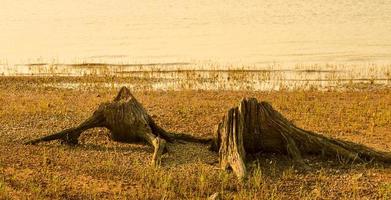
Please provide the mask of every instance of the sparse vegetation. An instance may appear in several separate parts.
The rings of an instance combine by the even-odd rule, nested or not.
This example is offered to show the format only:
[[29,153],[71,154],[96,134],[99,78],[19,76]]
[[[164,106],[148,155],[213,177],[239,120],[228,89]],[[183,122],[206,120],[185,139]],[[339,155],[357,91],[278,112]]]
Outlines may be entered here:
[[[204,199],[218,191],[225,199],[390,199],[391,167],[375,163],[347,163],[343,160],[331,161],[315,156],[304,157],[311,170],[302,172],[292,168],[292,163],[289,158],[283,155],[261,153],[249,165],[249,179],[244,182],[238,181],[234,174],[218,170],[217,155],[207,150],[208,145],[185,143],[176,143],[170,146],[168,154],[163,155],[164,162],[160,168],[149,167],[149,159],[153,149],[143,145],[118,143],[110,141],[105,130],[99,128],[87,131],[80,139],[80,145],[75,147],[63,146],[56,142],[34,146],[22,145],[25,141],[73,126],[84,119],[103,101],[110,100],[117,92],[117,88],[100,87],[113,79],[92,77],[46,77],[2,78],[0,80],[0,122],[2,126],[0,130],[0,198],[18,199],[22,198],[33,199],[96,199],[100,198],[139,199]],[[272,92],[194,91],[137,91],[133,93],[160,126],[166,130],[202,137],[210,137],[214,135],[214,127],[228,109],[236,105],[242,97],[255,97],[269,102],[295,124],[306,129],[387,151],[391,150],[391,88],[368,86],[359,88],[355,87],[347,88],[343,91],[336,90],[324,91],[313,90],[309,91],[300,90]],[[81,84],[92,81],[98,83],[75,89],[63,89],[50,86],[49,83],[63,83],[70,82]],[[120,85],[139,80],[115,77],[116,84]]]
[[391,78],[390,74],[391,66],[387,65],[363,64],[359,65],[347,64],[303,64],[290,67],[277,64],[251,65],[238,66],[236,65],[223,65],[209,62],[201,63],[156,63],[134,64],[115,63],[111,64],[82,62],[78,64],[40,63],[27,65],[13,66],[0,66],[0,72],[8,76],[39,76],[57,81],[47,81],[46,84],[39,86],[50,87],[68,88],[89,87],[96,87],[119,88],[121,84],[125,84],[134,91],[153,90],[220,90],[239,91],[243,90],[250,91],[289,90],[311,90],[315,89],[327,90],[344,89],[348,87],[356,87],[360,84],[361,87],[370,87],[389,86],[391,82]]

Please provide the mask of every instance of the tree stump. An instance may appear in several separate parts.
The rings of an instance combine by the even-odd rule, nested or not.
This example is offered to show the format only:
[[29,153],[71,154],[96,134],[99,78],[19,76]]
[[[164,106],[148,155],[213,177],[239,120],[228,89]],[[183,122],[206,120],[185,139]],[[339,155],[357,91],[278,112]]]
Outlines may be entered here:
[[222,169],[232,168],[233,172],[241,179],[246,177],[247,173],[246,168],[246,154],[255,154],[261,152],[272,152],[288,154],[298,165],[306,166],[302,159],[302,154],[319,154],[329,156],[337,156],[346,158],[350,160],[375,161],[391,163],[391,153],[385,152],[380,152],[365,146],[346,141],[335,139],[299,128],[285,118],[268,103],[264,102],[259,103],[256,98],[245,98],[240,103],[238,107],[231,108],[223,118],[216,128],[217,139],[212,143],[211,149],[219,152],[219,161]]
[[78,144],[78,139],[85,130],[97,127],[104,127],[110,130],[111,134],[111,138],[115,141],[126,142],[136,142],[145,141],[149,144],[154,147],[154,152],[152,160],[152,165],[158,164],[161,156],[165,147],[166,141],[172,142],[173,140],[167,132],[157,125],[151,117],[131,93],[129,89],[125,87],[122,87],[117,95],[112,102],[103,103],[98,108],[93,114],[93,115],[76,127],[66,129],[57,133],[27,142],[24,144],[35,144],[48,141],[56,140],[60,140],[64,143],[72,145]]

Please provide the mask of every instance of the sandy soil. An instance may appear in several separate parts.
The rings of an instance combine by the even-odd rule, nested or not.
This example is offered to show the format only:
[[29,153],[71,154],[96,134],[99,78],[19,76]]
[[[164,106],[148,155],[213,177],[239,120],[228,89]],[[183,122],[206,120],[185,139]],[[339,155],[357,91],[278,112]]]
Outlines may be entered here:
[[[94,87],[73,90],[43,87],[47,81],[57,81],[52,79],[30,78],[0,78],[0,199],[102,199],[203,199],[218,191],[227,199],[391,199],[391,166],[375,163],[349,163],[336,159],[325,160],[319,157],[306,157],[306,161],[312,168],[308,171],[302,172],[294,169],[288,157],[281,155],[260,154],[258,160],[250,163],[251,176],[245,183],[237,181],[233,174],[224,172],[218,169],[217,155],[209,150],[207,145],[184,143],[170,144],[168,153],[163,156],[163,162],[160,168],[148,167],[153,149],[142,144],[126,144],[110,141],[104,128],[89,130],[82,136],[80,145],[75,147],[64,146],[57,142],[35,145],[22,145],[25,141],[57,131],[77,124],[87,117],[102,102],[111,100],[118,90],[112,88]],[[226,91],[213,92],[207,91],[141,91],[133,93],[161,126],[170,131],[204,137],[214,137],[214,128],[227,109],[237,104],[241,98],[253,96],[263,101],[268,101],[278,110],[300,127],[331,136],[367,145],[383,151],[391,151],[391,89],[385,88],[367,87],[359,90],[327,91],[236,92]]]

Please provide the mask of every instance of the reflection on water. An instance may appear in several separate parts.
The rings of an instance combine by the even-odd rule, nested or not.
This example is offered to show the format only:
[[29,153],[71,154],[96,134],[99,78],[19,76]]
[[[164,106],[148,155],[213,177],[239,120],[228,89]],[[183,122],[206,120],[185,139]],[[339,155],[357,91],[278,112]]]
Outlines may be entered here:
[[326,1],[314,0],[188,0],[184,1],[180,0],[86,0],[80,1],[58,0],[32,0],[26,1],[2,0],[0,8],[0,63],[13,64],[42,62],[55,63],[68,63],[97,62],[126,64],[131,63],[149,63],[210,61],[214,62],[254,64],[275,63],[290,65],[308,63],[360,63],[364,62],[391,63],[391,1],[377,0],[330,0]]

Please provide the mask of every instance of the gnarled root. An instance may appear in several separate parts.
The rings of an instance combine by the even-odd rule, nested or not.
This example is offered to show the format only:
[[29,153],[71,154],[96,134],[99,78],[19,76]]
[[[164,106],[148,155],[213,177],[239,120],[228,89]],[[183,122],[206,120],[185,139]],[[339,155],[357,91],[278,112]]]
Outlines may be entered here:
[[152,142],[154,147],[154,151],[151,163],[152,166],[155,166],[160,165],[161,161],[161,157],[163,153],[164,149],[166,145],[166,141],[163,139],[159,137],[156,137]]
[[151,117],[126,87],[122,87],[115,99],[111,102],[101,104],[98,109],[94,112],[92,116],[76,127],[71,128],[40,138],[26,142],[25,144],[36,144],[42,142],[46,142],[54,140],[61,140],[64,144],[74,145],[78,144],[78,139],[82,133],[86,130],[97,127],[104,127],[110,130],[112,140],[123,142],[138,142],[140,139],[145,141],[155,148],[152,163],[154,165],[160,162],[160,158],[165,148],[166,140],[170,142],[173,141],[167,132],[156,124]]
[[246,170],[245,163],[247,154],[255,154],[261,152],[269,152],[284,153],[288,155],[299,165],[307,169],[307,167],[302,158],[302,154],[319,154],[337,157],[343,157],[353,161],[374,161],[391,163],[391,153],[387,152],[380,152],[365,146],[346,141],[335,139],[301,129],[297,127],[272,108],[270,104],[266,102],[259,103],[255,98],[249,98],[241,101],[238,107],[231,108],[218,125],[216,131],[217,137],[211,148],[212,150],[219,151],[219,159],[221,168],[225,169],[231,167],[236,175],[241,179],[246,177]]

